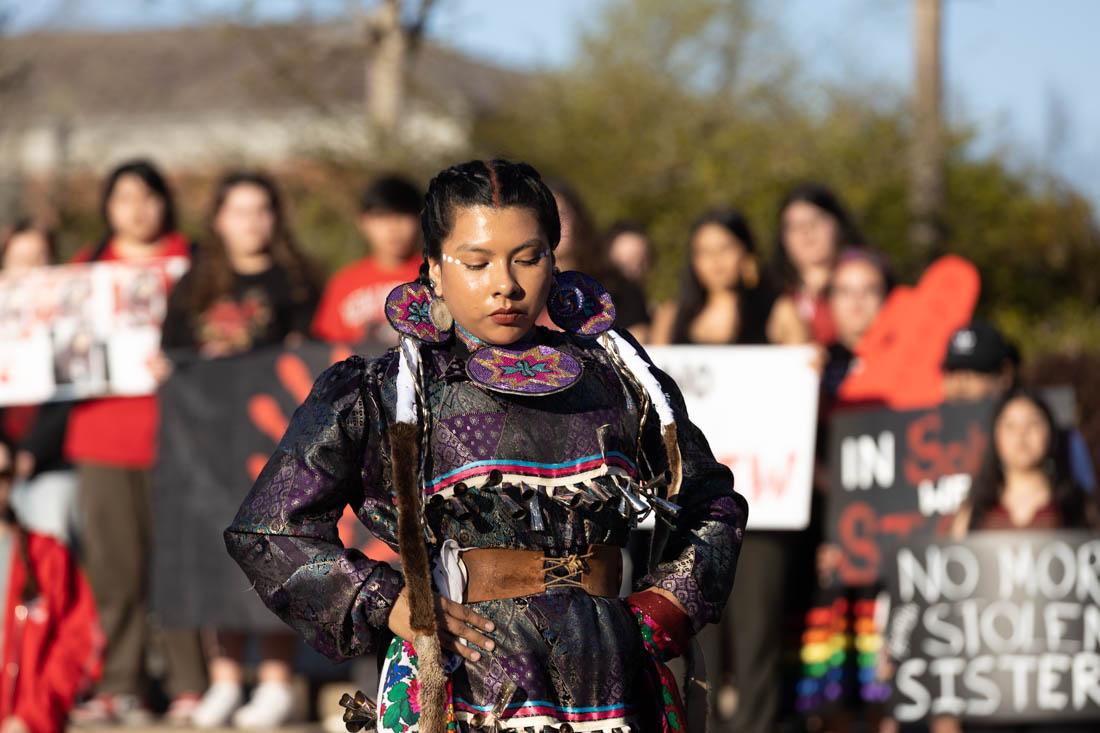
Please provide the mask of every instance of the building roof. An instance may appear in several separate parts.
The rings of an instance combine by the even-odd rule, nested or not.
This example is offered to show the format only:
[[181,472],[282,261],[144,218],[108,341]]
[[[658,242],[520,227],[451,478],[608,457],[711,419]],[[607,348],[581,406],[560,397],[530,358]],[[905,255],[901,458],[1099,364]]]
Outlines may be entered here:
[[[245,25],[223,24],[136,31],[76,31],[38,32],[5,38],[0,43],[4,66],[24,68],[16,98],[19,111],[31,120],[60,116],[80,119],[152,114],[185,117],[198,113],[251,113],[308,107],[323,111],[363,104],[365,82],[364,48],[351,21],[314,25]],[[410,75],[411,98],[456,113],[475,113],[501,102],[522,79],[523,75],[474,60],[456,51],[426,42],[420,49]]]

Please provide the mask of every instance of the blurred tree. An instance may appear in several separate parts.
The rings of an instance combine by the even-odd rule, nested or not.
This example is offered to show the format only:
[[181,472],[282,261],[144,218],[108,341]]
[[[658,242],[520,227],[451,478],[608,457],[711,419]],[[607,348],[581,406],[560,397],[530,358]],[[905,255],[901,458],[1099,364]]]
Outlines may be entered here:
[[22,129],[22,120],[17,112],[19,95],[24,92],[29,66],[25,59],[19,58],[11,53],[4,41],[14,10],[14,6],[0,1],[0,109],[6,112],[0,115],[0,227],[19,215],[22,201],[23,182],[19,165],[18,146]]
[[[370,126],[384,143],[394,137],[401,117],[408,77],[409,62],[419,45],[435,0],[420,0],[414,3],[407,0],[381,0],[370,13],[363,18],[366,44],[366,65],[365,104]],[[352,13],[358,14],[360,4],[354,0],[349,3]]]
[[[911,225],[909,158],[915,128],[906,90],[824,85],[807,78],[802,64],[759,2],[751,0],[611,0],[595,23],[582,32],[575,62],[562,70],[539,74],[513,102],[481,120],[475,129],[476,155],[501,154],[528,160],[547,173],[573,182],[604,225],[624,216],[648,225],[660,254],[650,285],[653,296],[666,299],[675,293],[689,222],[707,207],[720,203],[738,206],[751,218],[765,253],[776,232],[776,208],[787,187],[802,179],[816,179],[834,187],[852,207],[872,243],[887,252],[902,279],[914,280],[927,263],[925,253],[910,246]],[[947,249],[972,259],[983,274],[983,308],[1029,350],[1100,348],[1100,325],[1093,316],[1100,296],[1100,239],[1094,214],[1086,199],[1040,170],[1019,167],[1006,150],[978,158],[971,151],[974,130],[958,127],[944,131],[946,201],[941,223]]]

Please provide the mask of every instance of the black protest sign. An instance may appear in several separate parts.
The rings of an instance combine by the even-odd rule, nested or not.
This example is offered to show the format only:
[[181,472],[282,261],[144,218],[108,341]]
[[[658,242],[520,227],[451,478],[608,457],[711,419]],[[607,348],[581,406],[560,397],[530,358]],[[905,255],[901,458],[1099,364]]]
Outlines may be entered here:
[[891,605],[885,650],[895,665],[893,715],[900,723],[910,723],[941,715],[992,723],[1100,720],[1100,536],[1092,532],[1003,531],[976,533],[961,543],[920,543],[898,550],[888,578]]
[[973,476],[977,473],[988,442],[989,402],[939,406],[927,410],[897,411],[886,409],[857,410],[835,413],[829,424],[830,492],[828,506],[828,539],[842,551],[838,570],[841,582],[855,587],[877,583],[883,564],[898,543],[935,536],[966,497]]
[[[156,539],[153,586],[154,605],[166,626],[208,626],[251,631],[282,630],[283,624],[259,604],[255,593],[249,593],[247,580],[225,552],[222,531],[229,525],[249,488],[280,440],[296,407],[306,398],[315,378],[330,364],[347,355],[347,348],[308,342],[294,349],[269,348],[223,359],[197,360],[178,365],[159,393],[161,419],[158,462],[154,472],[154,515]],[[350,511],[340,526],[341,537],[347,546],[366,548],[372,539]]]

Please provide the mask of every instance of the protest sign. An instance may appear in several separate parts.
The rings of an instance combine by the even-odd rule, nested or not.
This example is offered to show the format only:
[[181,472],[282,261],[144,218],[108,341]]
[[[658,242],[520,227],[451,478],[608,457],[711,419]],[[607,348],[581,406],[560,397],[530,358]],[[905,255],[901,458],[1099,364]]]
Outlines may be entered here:
[[[275,631],[285,627],[247,591],[247,580],[227,557],[221,531],[230,524],[251,485],[278,444],[295,409],[305,400],[316,377],[330,364],[349,355],[346,347],[308,342],[294,349],[268,348],[229,358],[199,360],[179,365],[159,393],[161,407],[160,454],[154,473],[155,570],[153,580],[153,602],[164,624],[174,627],[216,626],[251,631]],[[370,534],[348,506],[339,525],[340,538],[346,547],[359,549],[377,559],[392,559],[393,552]]]
[[939,715],[1000,723],[1100,720],[1100,537],[1092,532],[1002,531],[975,533],[965,541],[950,543],[918,543],[899,549],[887,575],[891,604],[885,649],[896,666],[893,714],[900,723],[911,723]]
[[139,395],[152,393],[157,386],[150,365],[159,351],[161,326],[165,315],[169,288],[189,267],[186,258],[174,257],[135,263],[112,262],[36,268],[18,276],[0,276],[0,405],[33,404],[55,400],[69,400],[104,395]]
[[736,488],[749,502],[749,529],[798,530],[808,525],[813,474],[818,392],[818,372],[813,368],[814,352],[810,347],[700,346],[655,347],[648,351],[655,364],[675,379],[684,397],[690,419],[701,429],[717,459],[732,468]]
[[847,585],[869,585],[878,580],[883,558],[888,558],[897,542],[931,537],[937,533],[961,505],[978,470],[988,442],[988,422],[992,404],[979,402],[900,412],[887,409],[854,410],[835,414],[830,423],[829,466],[830,487],[827,536],[841,549],[840,580]]

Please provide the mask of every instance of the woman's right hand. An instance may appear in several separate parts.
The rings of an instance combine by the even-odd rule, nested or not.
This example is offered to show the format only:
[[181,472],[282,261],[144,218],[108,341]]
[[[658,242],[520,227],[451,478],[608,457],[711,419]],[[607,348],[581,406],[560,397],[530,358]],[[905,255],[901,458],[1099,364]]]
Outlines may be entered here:
[[159,351],[150,358],[148,364],[149,370],[158,386],[164,384],[171,375],[174,368],[172,361],[166,355],[163,351]]
[[[495,650],[495,642],[483,633],[495,631],[494,623],[465,606],[436,595],[436,611],[440,640],[444,648],[460,655],[467,660],[474,662],[478,661],[482,655],[477,650],[463,643],[463,640],[487,651]],[[388,627],[396,635],[411,642],[416,635],[410,624],[411,613],[407,596],[407,589],[402,589],[389,615]]]
[[843,559],[843,554],[839,546],[831,543],[823,543],[818,547],[816,555],[816,566],[819,584],[823,587],[831,585],[835,579]]

